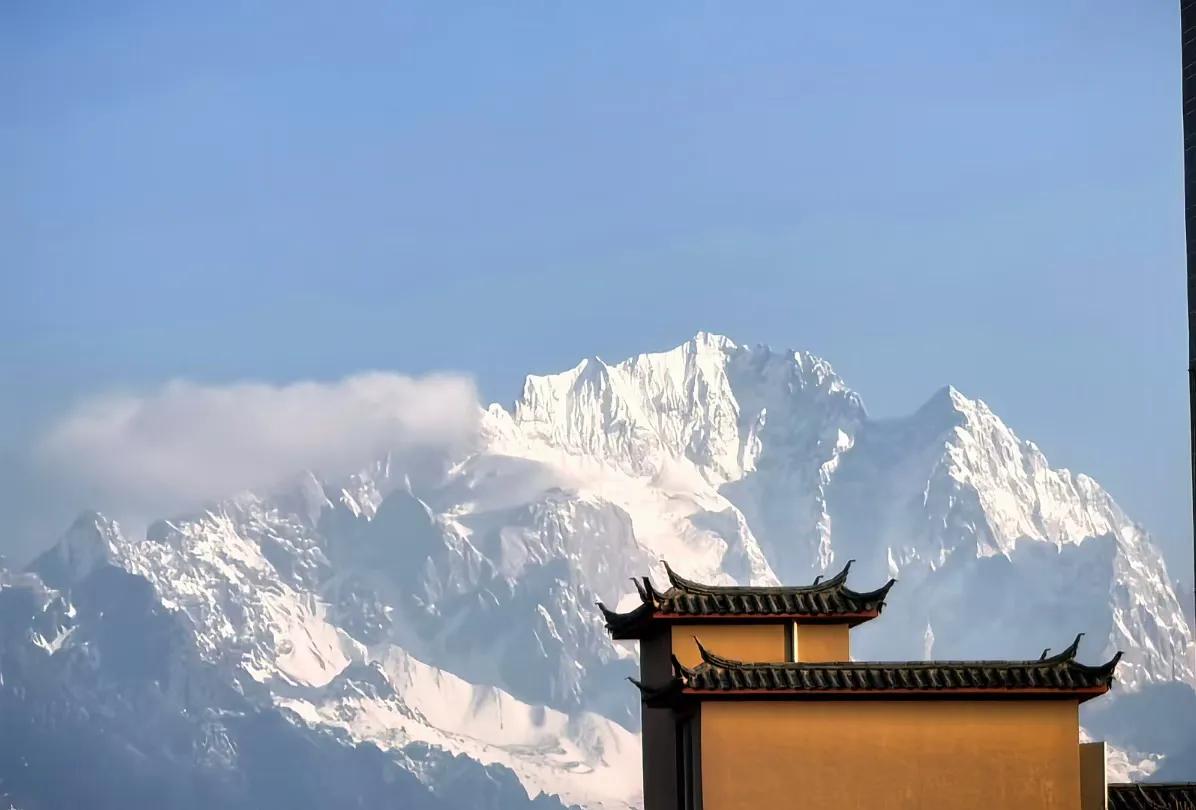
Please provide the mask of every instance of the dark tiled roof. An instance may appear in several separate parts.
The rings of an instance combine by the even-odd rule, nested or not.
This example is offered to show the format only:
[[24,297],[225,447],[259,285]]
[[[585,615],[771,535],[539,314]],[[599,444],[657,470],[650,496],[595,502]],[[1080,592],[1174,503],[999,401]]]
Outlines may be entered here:
[[1109,784],[1108,789],[1108,810],[1196,810],[1196,783],[1125,783],[1123,784]]
[[832,697],[844,695],[896,696],[913,693],[946,698],[975,696],[1014,697],[1032,694],[1086,699],[1106,692],[1122,653],[1118,652],[1110,661],[1096,667],[1078,663],[1075,659],[1081,635],[1066,650],[1054,656],[1022,661],[959,661],[787,663],[746,663],[720,657],[698,645],[703,662],[690,669],[673,659],[673,677],[669,683],[647,686],[637,683],[648,702],[666,702],[683,695],[732,696],[791,696]]
[[863,593],[853,591],[845,585],[852,562],[848,562],[839,574],[822,582],[820,576],[812,585],[791,587],[710,586],[697,583],[680,576],[664,563],[670,583],[670,588],[662,593],[657,591],[648,577],[634,581],[642,603],[627,613],[615,613],[599,603],[607,628],[615,638],[639,638],[653,619],[689,620],[770,618],[821,621],[840,619],[854,625],[878,616],[894,579],[875,591]]

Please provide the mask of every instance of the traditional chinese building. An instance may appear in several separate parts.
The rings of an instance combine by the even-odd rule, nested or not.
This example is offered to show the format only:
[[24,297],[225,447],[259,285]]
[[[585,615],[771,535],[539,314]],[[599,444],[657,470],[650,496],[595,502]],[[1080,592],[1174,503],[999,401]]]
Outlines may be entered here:
[[670,587],[661,593],[646,576],[637,586],[642,604],[623,614],[601,607],[612,637],[640,641],[643,720],[645,810],[742,810],[781,807],[858,808],[984,808],[990,810],[1090,810],[1106,807],[1104,745],[1079,743],[1078,704],[1108,692],[1121,653],[1101,665],[1087,665],[1076,660],[1080,637],[1062,651],[1026,660],[866,662],[851,660],[851,628],[879,617],[894,581],[862,593],[847,587],[850,563],[837,576],[802,587],[731,587],[703,585],[683,578],[666,566]]

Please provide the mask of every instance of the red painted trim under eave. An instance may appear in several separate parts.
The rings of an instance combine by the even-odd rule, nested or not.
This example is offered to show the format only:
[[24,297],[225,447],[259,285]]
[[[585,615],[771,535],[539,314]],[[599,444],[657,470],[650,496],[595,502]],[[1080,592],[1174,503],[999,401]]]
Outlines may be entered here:
[[732,698],[742,696],[797,696],[850,698],[856,696],[882,697],[887,696],[918,696],[926,698],[980,697],[997,698],[1016,698],[1020,696],[1055,697],[1061,699],[1080,698],[1080,702],[1102,695],[1109,691],[1108,687],[1095,687],[1071,689],[1029,688],[943,688],[937,689],[901,688],[879,689],[736,689],[725,690],[711,689],[695,689],[684,687],[681,694],[693,696]]
[[835,624],[848,623],[854,619],[864,621],[879,617],[880,611],[859,611],[861,612],[826,614],[700,614],[685,614],[656,612],[645,618],[648,622],[662,620],[678,622],[701,621],[738,621],[748,623],[759,623],[775,621],[786,621]]
[[707,622],[750,624],[800,623],[819,624],[847,624],[851,628],[880,616],[880,610],[830,614],[702,614],[652,613],[636,621],[623,630],[610,630],[613,640],[638,640],[644,638],[644,629],[652,625],[660,626],[692,624]]

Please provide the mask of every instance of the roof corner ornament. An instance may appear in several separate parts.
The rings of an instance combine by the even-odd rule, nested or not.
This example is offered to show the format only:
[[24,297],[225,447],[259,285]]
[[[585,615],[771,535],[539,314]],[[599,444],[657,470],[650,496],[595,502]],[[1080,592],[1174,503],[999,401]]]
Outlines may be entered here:
[[666,560],[662,559],[660,561],[664,568],[668,579],[670,583],[673,587],[682,587],[684,580],[672,568]]
[[645,601],[651,604],[654,608],[659,606],[660,599],[660,595],[655,589],[649,576],[642,577],[643,586],[643,590],[646,594]]
[[846,582],[851,568],[855,561],[854,559],[850,559],[846,563],[841,571],[833,577],[822,583],[825,586],[834,586],[841,585]]
[[675,654],[670,654],[670,661],[674,678],[680,681],[683,685],[687,685],[690,681],[690,677],[692,673],[690,669],[684,666]]
[[706,648],[697,637],[693,635],[693,639],[703,663],[708,666],[720,668],[725,668],[729,666],[734,666],[740,663],[723,657]]
[[1039,661],[1045,661],[1047,658],[1050,651],[1050,647],[1046,647],[1042,652],[1040,656]]
[[645,589],[638,578],[634,577],[630,577],[631,580],[642,602],[647,602],[649,601],[647,593]]
[[1079,645],[1082,638],[1085,634],[1082,632],[1077,634],[1076,638],[1074,640],[1060,655],[1063,660],[1074,660],[1078,652]]

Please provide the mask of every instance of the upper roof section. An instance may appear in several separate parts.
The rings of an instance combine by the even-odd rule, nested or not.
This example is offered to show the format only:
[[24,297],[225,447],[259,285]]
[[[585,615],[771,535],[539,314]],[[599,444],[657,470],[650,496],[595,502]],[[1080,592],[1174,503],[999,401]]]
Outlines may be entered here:
[[822,582],[819,576],[812,585],[791,587],[707,586],[683,578],[664,563],[671,586],[663,593],[656,591],[649,577],[634,581],[642,603],[630,612],[618,613],[599,603],[608,630],[615,639],[635,639],[644,637],[652,627],[665,623],[720,621],[789,620],[800,622],[842,622],[853,626],[878,616],[894,579],[875,591],[861,593],[846,587],[846,581],[853,561],[849,561],[840,573]]
[[876,697],[889,700],[911,695],[920,698],[975,699],[1047,697],[1086,700],[1109,690],[1121,652],[1104,664],[1092,666],[1075,661],[1081,635],[1058,655],[1031,660],[999,661],[834,662],[830,663],[745,663],[717,656],[699,645],[702,662],[689,669],[673,658],[673,677],[666,684],[646,685],[636,682],[647,703],[666,704],[682,697],[713,699],[742,697],[836,698]]

